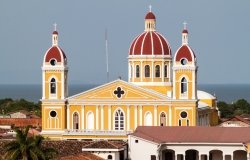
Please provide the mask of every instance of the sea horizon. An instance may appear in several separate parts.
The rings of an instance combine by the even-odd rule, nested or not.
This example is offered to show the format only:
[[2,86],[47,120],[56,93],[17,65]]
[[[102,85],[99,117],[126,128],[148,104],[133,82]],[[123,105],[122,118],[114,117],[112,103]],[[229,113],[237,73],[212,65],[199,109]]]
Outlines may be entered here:
[[[250,84],[211,84],[201,83],[203,84],[198,84],[198,90],[201,90],[209,93],[217,97],[217,101],[224,101],[228,103],[232,103],[239,99],[246,99],[249,103],[250,101]],[[25,99],[29,101],[37,102],[41,100],[42,94],[42,85],[40,84],[0,84],[0,99],[8,98],[17,99],[21,99],[21,98]],[[96,87],[101,85],[103,84],[80,84],[76,83],[74,84],[70,84],[69,87],[69,96],[71,96],[85,91]]]

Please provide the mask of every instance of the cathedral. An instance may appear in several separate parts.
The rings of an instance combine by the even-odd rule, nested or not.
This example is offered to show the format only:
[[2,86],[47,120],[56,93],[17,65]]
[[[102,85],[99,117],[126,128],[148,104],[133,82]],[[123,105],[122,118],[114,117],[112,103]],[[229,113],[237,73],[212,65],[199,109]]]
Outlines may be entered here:
[[69,69],[67,63],[70,58],[68,59],[65,52],[59,47],[58,42],[59,35],[56,28],[52,34],[52,45],[47,51],[44,56],[42,68],[42,135],[54,139],[127,139],[127,135],[135,130],[139,126],[213,126],[218,124],[218,112],[216,106],[216,97],[206,92],[197,89],[197,76],[198,72],[197,59],[194,52],[188,44],[188,31],[185,25],[181,34],[182,42],[178,50],[173,55],[170,46],[165,37],[156,30],[156,17],[151,10],[145,15],[145,28],[143,32],[134,38],[128,52],[128,81],[118,79],[75,95],[68,96],[68,75]]

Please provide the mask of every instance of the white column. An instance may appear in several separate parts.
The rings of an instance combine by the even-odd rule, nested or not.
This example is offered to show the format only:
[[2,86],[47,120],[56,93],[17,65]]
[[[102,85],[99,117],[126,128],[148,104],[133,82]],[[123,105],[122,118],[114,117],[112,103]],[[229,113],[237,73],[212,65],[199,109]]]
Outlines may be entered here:
[[104,114],[103,105],[101,105],[101,130],[104,130]]
[[134,107],[134,129],[136,129],[138,124],[137,121],[138,119],[137,106],[136,104]]
[[84,126],[85,122],[85,106],[83,104],[82,108],[81,112],[82,110],[82,121],[81,119],[82,128],[80,129],[84,130],[85,128],[85,124]]
[[143,76],[143,72],[144,68],[142,64],[144,62],[140,61],[141,65],[140,63],[140,78],[142,83]]
[[69,104],[67,104],[67,128],[69,131],[70,127],[70,111]]
[[175,74],[175,70],[173,70],[173,90],[172,88],[173,92],[173,99],[176,99],[176,80],[177,82]]
[[168,126],[172,126],[172,104],[169,104],[169,109],[168,118],[169,118],[168,122],[169,122]]
[[193,99],[197,98],[195,96],[195,70],[193,74],[192,72],[192,99]]
[[99,130],[99,107],[100,106],[96,105],[96,128],[94,129]]
[[65,94],[63,93],[65,93],[64,88],[65,90],[64,84],[65,86],[64,82],[65,84],[64,79],[64,71],[61,71],[61,99],[64,99],[65,98]]
[[154,105],[154,126],[157,126],[157,105]]
[[141,127],[142,125],[142,105],[140,105],[139,108],[140,120],[139,124],[140,124]]
[[133,64],[132,75],[133,79],[132,77],[132,82],[134,82],[135,76],[135,65],[133,60]]
[[153,83],[154,75],[154,69],[155,69],[154,65],[154,61],[152,61],[151,72],[151,80]]
[[164,82],[164,77],[165,79],[164,74],[165,74],[164,71],[165,70],[164,67],[165,69],[164,61],[162,61],[161,74],[160,75],[162,78],[162,82]]
[[111,130],[112,130],[111,125],[111,106],[109,104],[108,109],[108,129]]
[[[43,93],[42,99],[45,99],[45,87],[46,83],[45,78],[45,71],[43,70],[42,74],[43,84],[43,88],[42,95]],[[47,91],[48,93],[48,90]]]
[[130,130],[130,107],[131,106],[127,105],[127,129],[125,130]]

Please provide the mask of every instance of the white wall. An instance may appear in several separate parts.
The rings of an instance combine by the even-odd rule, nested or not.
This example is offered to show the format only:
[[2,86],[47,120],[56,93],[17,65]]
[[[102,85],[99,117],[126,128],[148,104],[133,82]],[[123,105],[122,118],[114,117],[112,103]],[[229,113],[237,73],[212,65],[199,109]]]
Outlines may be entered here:
[[110,152],[112,153],[106,152],[94,152],[95,155],[100,157],[106,160],[107,160],[108,155],[112,155],[112,157],[113,159],[111,160],[119,160],[120,156],[119,158],[119,152]]
[[[151,155],[155,155],[157,158],[157,144],[155,144],[150,142],[144,141],[146,140],[139,139],[130,135],[128,136],[129,150],[129,158],[132,160],[149,160],[151,159]],[[134,142],[137,140],[138,140],[138,143]]]

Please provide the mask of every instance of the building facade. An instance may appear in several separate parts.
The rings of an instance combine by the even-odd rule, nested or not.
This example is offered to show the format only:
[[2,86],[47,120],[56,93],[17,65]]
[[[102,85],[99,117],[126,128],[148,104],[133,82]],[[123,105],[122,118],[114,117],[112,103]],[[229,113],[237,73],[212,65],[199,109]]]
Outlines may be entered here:
[[133,160],[141,159],[160,160],[248,160],[250,157],[250,134],[249,136],[250,128],[248,127],[239,128],[237,127],[168,127],[146,126],[141,126],[136,129],[134,133],[129,135],[128,143],[129,147],[129,158]]
[[68,94],[68,73],[67,58],[65,52],[58,46],[58,32],[56,29],[52,34],[52,47],[48,49],[44,56],[42,68],[43,85],[42,108],[42,135],[55,139],[127,139],[127,134],[132,132],[139,126],[212,126],[218,124],[218,114],[216,108],[216,98],[210,94],[203,91],[197,91],[197,75],[198,71],[197,60],[194,52],[190,47],[188,43],[188,31],[185,26],[181,34],[182,40],[181,45],[174,55],[172,55],[170,45],[163,35],[156,31],[156,17],[150,10],[145,17],[145,30],[133,40],[129,49],[128,60],[128,82],[119,79],[69,97]]

